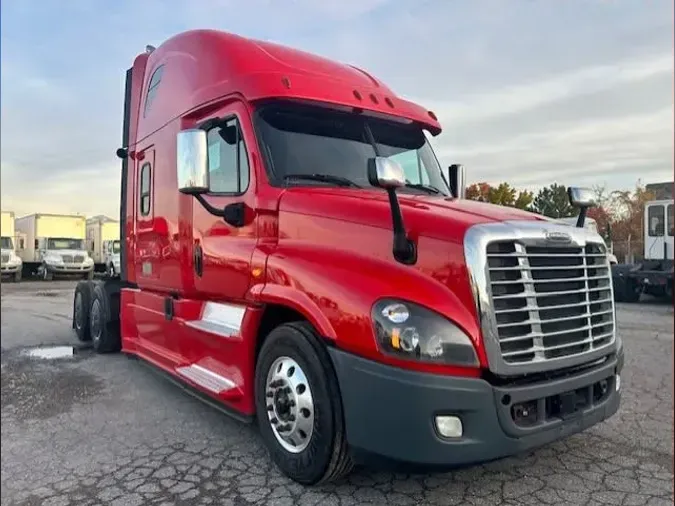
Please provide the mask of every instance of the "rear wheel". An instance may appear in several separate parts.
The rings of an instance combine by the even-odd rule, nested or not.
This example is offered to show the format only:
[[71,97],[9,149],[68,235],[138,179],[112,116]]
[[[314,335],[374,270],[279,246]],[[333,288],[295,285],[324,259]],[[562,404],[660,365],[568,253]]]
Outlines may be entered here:
[[121,347],[120,331],[119,326],[119,294],[109,294],[105,289],[103,284],[99,282],[94,282],[89,319],[89,325],[92,343],[94,350],[99,353],[110,353],[119,351]]
[[90,341],[91,339],[89,320],[92,295],[92,284],[87,281],[81,281],[76,284],[73,306],[73,327],[79,340],[85,342]]
[[327,352],[319,337],[312,327],[307,322],[296,322],[282,325],[273,330],[265,341],[259,355],[256,368],[255,389],[257,419],[262,438],[271,454],[272,459],[282,472],[295,481],[305,485],[312,485],[338,479],[351,471],[352,463],[347,446],[339,387]]
[[638,283],[631,279],[626,279],[623,288],[623,296],[622,298],[624,302],[634,303],[639,301],[641,293],[641,289]]

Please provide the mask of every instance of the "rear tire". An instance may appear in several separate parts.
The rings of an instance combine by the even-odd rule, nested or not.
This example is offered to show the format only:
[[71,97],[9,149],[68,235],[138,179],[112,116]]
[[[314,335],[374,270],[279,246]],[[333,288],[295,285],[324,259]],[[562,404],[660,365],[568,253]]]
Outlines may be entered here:
[[103,283],[97,282],[92,283],[93,288],[89,318],[89,324],[92,346],[97,353],[112,353],[121,350],[119,311],[119,293],[109,294],[105,289]]
[[634,303],[640,300],[641,291],[638,284],[634,280],[630,279],[626,279],[623,288],[623,301],[630,303]]
[[[256,367],[255,384],[256,413],[261,436],[275,464],[286,476],[303,485],[314,485],[339,479],[349,473],[353,466],[347,444],[339,386],[328,354],[319,336],[308,322],[295,322],[281,325],[273,330],[266,339],[259,354]],[[286,441],[282,443],[283,436],[291,436],[299,443],[294,446]]]
[[79,281],[76,286],[73,303],[73,327],[79,340],[83,342],[87,342],[91,340],[90,325],[90,313],[93,288],[92,283],[85,281]]

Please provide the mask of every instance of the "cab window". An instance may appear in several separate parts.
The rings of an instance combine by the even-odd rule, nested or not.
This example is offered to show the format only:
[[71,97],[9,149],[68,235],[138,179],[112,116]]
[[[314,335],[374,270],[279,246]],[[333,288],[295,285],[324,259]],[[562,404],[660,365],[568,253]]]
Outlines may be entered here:
[[164,69],[164,65],[160,65],[154,72],[151,78],[149,83],[144,106],[144,118],[149,111],[153,101],[157,93],[159,85],[160,84]]
[[141,172],[139,192],[139,197],[140,213],[143,217],[149,215],[151,207],[151,167],[149,163],[145,163],[142,167]]
[[237,118],[233,118],[210,130],[207,135],[208,151],[209,183],[210,193],[221,194],[243,194],[249,186],[249,164],[245,145]]
[[670,203],[667,207],[667,215],[668,223],[667,227],[668,231],[668,235],[672,237],[673,236],[675,235],[675,230],[674,209],[674,205]]
[[650,237],[660,237],[664,236],[665,222],[665,210],[663,205],[653,205],[648,208],[648,233]]

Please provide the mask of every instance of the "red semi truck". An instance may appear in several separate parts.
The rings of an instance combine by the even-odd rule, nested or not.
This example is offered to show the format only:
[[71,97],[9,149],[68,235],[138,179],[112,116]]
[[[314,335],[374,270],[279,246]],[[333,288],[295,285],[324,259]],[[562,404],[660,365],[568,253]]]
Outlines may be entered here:
[[[464,175],[461,165],[442,170],[427,139],[442,132],[435,113],[401,98],[367,71],[289,48],[218,31],[196,30],[179,34],[138,56],[126,74],[121,179],[121,270],[119,279],[79,282],[74,295],[73,326],[79,338],[101,353],[121,351],[152,365],[194,393],[241,420],[256,423],[274,462],[287,476],[306,485],[340,478],[355,464],[376,458],[416,465],[449,467],[491,460],[533,448],[583,430],[612,416],[619,408],[623,347],[616,332],[613,293],[606,249],[600,236],[584,228],[557,224],[535,214],[463,199]],[[583,211],[588,204],[582,191],[573,190],[570,197]]]

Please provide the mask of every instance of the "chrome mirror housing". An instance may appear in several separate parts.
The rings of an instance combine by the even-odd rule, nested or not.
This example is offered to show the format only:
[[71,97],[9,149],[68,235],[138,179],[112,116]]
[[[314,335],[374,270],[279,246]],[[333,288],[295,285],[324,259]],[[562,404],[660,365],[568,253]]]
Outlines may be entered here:
[[182,193],[195,195],[207,192],[209,188],[207,136],[205,131],[200,129],[189,129],[178,132],[177,136],[177,149],[176,153],[177,159],[177,180],[178,190]]
[[567,191],[570,204],[574,207],[580,208],[584,208],[593,207],[597,204],[593,190],[587,188],[577,187],[568,187]]
[[376,157],[369,159],[368,167],[368,178],[370,183],[374,186],[380,187],[389,190],[405,186],[406,182],[405,174],[403,169],[399,163],[386,157]]

